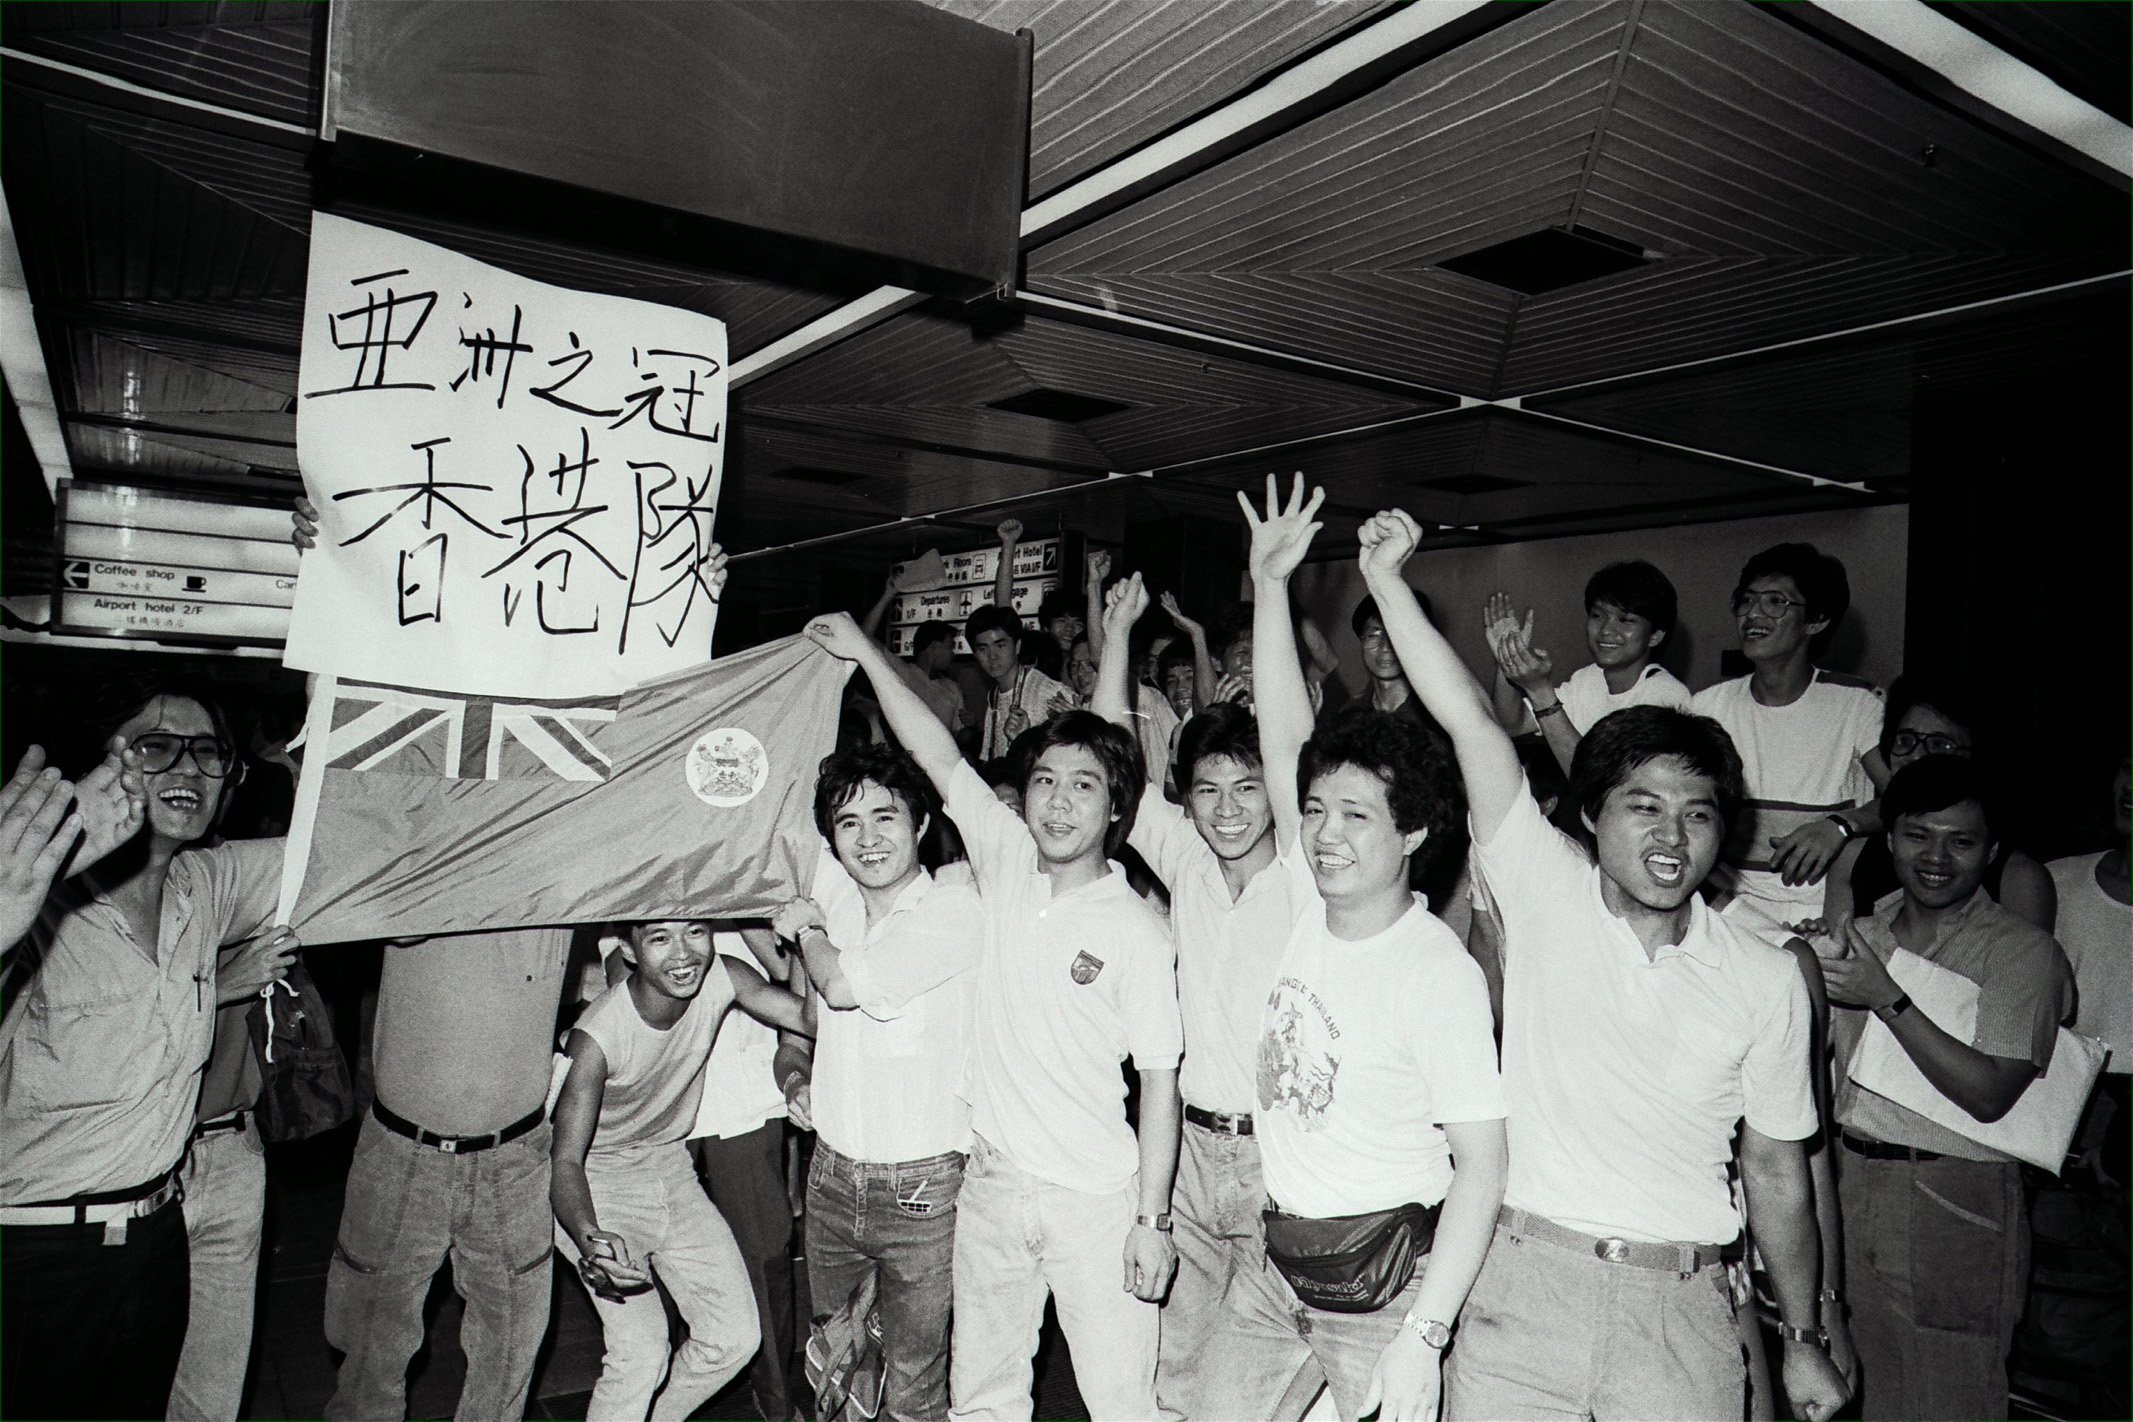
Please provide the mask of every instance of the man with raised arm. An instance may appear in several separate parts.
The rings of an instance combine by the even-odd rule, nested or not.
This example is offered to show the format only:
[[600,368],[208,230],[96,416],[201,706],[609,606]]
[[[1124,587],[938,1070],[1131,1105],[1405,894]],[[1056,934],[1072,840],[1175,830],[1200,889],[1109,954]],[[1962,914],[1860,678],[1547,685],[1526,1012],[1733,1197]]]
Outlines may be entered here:
[[1438,853],[1448,824],[1452,765],[1423,729],[1404,719],[1363,712],[1312,735],[1313,710],[1289,612],[1287,585],[1318,527],[1300,480],[1285,507],[1270,482],[1264,520],[1248,506],[1255,613],[1253,686],[1275,846],[1299,898],[1261,1022],[1254,1087],[1267,1195],[1265,1265],[1238,1274],[1210,1351],[1202,1416],[1275,1418],[1299,1370],[1322,1372],[1341,1416],[1434,1422],[1440,1401],[1442,1352],[1488,1247],[1502,1195],[1507,1148],[1486,981],[1461,944],[1408,888],[1411,860]]
[[[1244,706],[1219,702],[1187,721],[1177,739],[1184,808],[1168,802],[1153,777],[1143,791],[1128,841],[1169,890],[1178,963],[1178,992],[1186,1049],[1180,1076],[1184,1125],[1174,1210],[1179,1275],[1164,1308],[1156,1392],[1167,1417],[1203,1417],[1215,1352],[1207,1345],[1225,1319],[1225,1300],[1234,1277],[1265,1269],[1262,1211],[1265,1195],[1253,1116],[1255,1062],[1263,1014],[1295,921],[1315,901],[1301,863],[1277,858],[1256,722]],[[1136,722],[1129,708],[1129,640],[1150,600],[1138,572],[1114,585],[1101,611],[1102,650],[1093,710],[1115,724],[1131,730]]]
[[[1178,1149],[1180,1031],[1172,953],[1167,935],[1110,858],[1130,830],[1144,779],[1132,736],[1086,711],[1068,711],[1049,720],[1017,750],[1023,809],[1018,817],[961,758],[951,738],[847,615],[837,614],[810,622],[806,635],[868,674],[890,729],[937,788],[969,851],[988,937],[979,966],[968,1072],[974,1136],[956,1211],[950,1391],[954,1418],[1028,1418],[1033,1410],[1031,1365],[1047,1294],[1055,1301],[1083,1398],[1096,1419],[1142,1422],[1157,1415],[1154,1387],[1160,1301],[1175,1264],[1169,1207]],[[1138,1136],[1126,1121],[1121,1064],[1131,1055],[1140,1081]]]
[[1739,757],[1715,723],[1662,707],[1632,707],[1598,722],[1577,746],[1570,787],[1598,861],[1543,819],[1484,690],[1417,606],[1400,573],[1420,530],[1398,510],[1379,513],[1361,529],[1363,574],[1416,693],[1449,734],[1467,787],[1475,861],[1504,923],[1503,1071],[1514,1151],[1495,1242],[1468,1301],[1448,1380],[1447,1417],[1738,1418],[1743,1409],[1744,1363],[1722,1259],[1744,1227],[1725,1178],[1737,1126],[1746,1205],[1781,1308],[1784,1390],[1807,1422],[1824,1422],[1847,1396],[1818,1328],[1818,1245],[1804,1144],[1819,1126],[1810,1075],[1810,999],[1793,958],[1730,926],[1696,897],[1743,798]]

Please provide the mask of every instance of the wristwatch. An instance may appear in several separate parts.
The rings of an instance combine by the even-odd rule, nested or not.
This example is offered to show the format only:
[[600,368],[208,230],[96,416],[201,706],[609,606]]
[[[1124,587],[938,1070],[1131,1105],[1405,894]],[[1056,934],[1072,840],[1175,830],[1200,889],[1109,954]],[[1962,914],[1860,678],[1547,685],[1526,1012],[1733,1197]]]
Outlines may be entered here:
[[1411,1312],[1403,1318],[1402,1327],[1418,1336],[1426,1346],[1441,1352],[1450,1342],[1451,1326],[1441,1321],[1421,1318]]
[[1897,998],[1882,1006],[1872,1009],[1873,1014],[1886,1025],[1893,1026],[1894,1021],[1914,1004],[1909,994],[1900,992]]
[[1850,822],[1840,813],[1833,813],[1825,817],[1838,827],[1843,839],[1847,842],[1855,838],[1860,834],[1860,830]]
[[1826,1351],[1829,1345],[1829,1336],[1826,1328],[1820,1327],[1810,1330],[1794,1327],[1781,1321],[1777,1327],[1782,1339],[1786,1341],[1812,1344]]
[[1154,1215],[1136,1215],[1135,1225],[1152,1228],[1160,1232],[1168,1233],[1172,1231],[1172,1219],[1170,1214],[1166,1212]]

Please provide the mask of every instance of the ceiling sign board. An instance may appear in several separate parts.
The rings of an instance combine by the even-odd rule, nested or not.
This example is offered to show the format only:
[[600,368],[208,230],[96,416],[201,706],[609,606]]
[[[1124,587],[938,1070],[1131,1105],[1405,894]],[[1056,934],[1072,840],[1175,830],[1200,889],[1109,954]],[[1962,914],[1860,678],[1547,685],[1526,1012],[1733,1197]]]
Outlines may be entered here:
[[[965,298],[1012,284],[1016,270],[1029,127],[1030,51],[1028,40],[923,4],[867,0],[751,0],[744,4],[676,4],[653,0],[514,3],[503,21],[489,0],[336,0],[331,9],[322,136],[335,142],[334,164],[420,182],[439,160],[637,202],[716,225],[724,252],[803,241],[908,269],[903,285]],[[527,220],[554,218],[536,200]]]
[[231,503],[209,497],[65,480],[60,487],[53,629],[60,632],[225,644],[241,642],[277,643],[286,636],[298,565],[286,508]]
[[285,654],[290,667],[423,690],[537,698],[608,696],[708,660],[716,608],[707,570],[723,462],[727,393],[725,325],[699,313],[542,284],[394,232],[318,213],[313,220],[297,406],[298,452],[309,496],[320,512],[319,548],[306,556]]
[[[891,649],[899,655],[910,655],[917,626],[936,619],[949,621],[956,629],[955,649],[960,655],[971,651],[961,628],[975,608],[991,604],[999,559],[998,545],[941,556],[946,582],[937,589],[899,594],[891,608],[888,630]],[[1057,586],[1064,539],[1057,537],[1019,542],[1012,567],[1011,604],[1027,627],[1035,627],[1041,600]],[[901,575],[907,565],[901,562],[892,567],[891,578]]]

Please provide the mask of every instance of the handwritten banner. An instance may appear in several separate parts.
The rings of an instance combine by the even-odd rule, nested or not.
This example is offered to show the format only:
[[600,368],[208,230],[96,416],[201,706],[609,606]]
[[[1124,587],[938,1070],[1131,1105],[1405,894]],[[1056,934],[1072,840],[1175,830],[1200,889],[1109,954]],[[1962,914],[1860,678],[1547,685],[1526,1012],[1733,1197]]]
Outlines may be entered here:
[[390,231],[321,213],[313,219],[299,388],[297,449],[308,492],[320,512],[319,546],[303,557],[284,660],[292,667],[396,685],[493,696],[554,697],[609,695],[708,659],[716,609],[705,577],[722,469],[728,386],[724,323],[692,312],[546,285]]

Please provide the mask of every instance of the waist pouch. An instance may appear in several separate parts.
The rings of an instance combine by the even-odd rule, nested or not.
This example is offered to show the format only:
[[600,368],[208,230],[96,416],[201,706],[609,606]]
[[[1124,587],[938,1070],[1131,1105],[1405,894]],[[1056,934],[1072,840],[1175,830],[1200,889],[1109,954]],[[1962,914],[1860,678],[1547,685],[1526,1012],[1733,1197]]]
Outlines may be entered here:
[[1267,1257],[1305,1305],[1332,1312],[1361,1313],[1378,1311],[1396,1299],[1413,1278],[1417,1260],[1430,1251],[1440,1207],[1408,1204],[1381,1211],[1346,1217],[1303,1218],[1269,1208],[1263,1212]]

